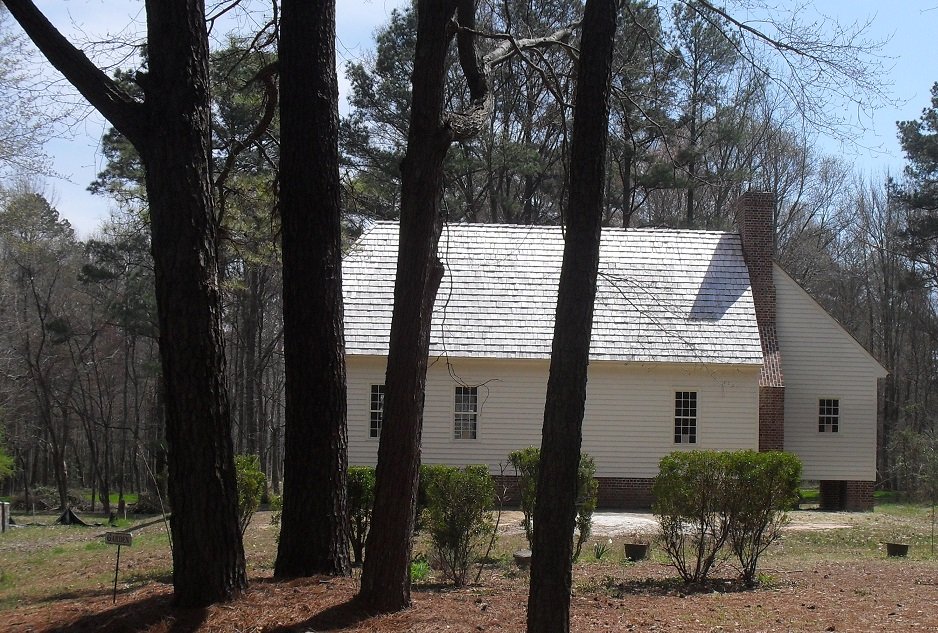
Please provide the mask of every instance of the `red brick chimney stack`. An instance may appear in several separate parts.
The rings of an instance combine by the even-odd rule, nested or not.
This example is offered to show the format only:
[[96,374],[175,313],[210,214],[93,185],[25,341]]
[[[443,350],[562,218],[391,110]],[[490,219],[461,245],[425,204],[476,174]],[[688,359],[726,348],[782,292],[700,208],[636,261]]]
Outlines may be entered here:
[[784,450],[784,383],[776,327],[776,292],[773,275],[773,265],[775,249],[775,198],[771,193],[750,191],[742,195],[736,202],[736,221],[740,236],[744,259],[748,269],[764,359],[759,388],[759,451]]

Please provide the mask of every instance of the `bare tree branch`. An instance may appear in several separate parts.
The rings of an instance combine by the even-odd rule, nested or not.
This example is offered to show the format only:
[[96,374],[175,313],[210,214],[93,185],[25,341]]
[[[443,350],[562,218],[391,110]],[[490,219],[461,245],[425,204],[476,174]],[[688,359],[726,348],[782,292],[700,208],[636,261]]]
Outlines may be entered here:
[[[873,108],[890,101],[888,75],[883,67],[881,52],[883,43],[863,39],[870,22],[844,27],[827,19],[809,24],[800,23],[796,17],[797,9],[791,11],[791,21],[785,21],[773,8],[754,1],[742,0],[739,4],[753,10],[762,10],[769,16],[759,21],[737,19],[727,10],[714,5],[710,0],[679,0],[705,19],[725,31],[730,27],[735,28],[742,37],[735,40],[727,36],[741,56],[782,91],[805,119],[818,129],[845,140],[854,140],[843,128],[852,126],[848,120],[837,115],[830,100],[843,99],[857,108],[857,125],[863,126],[862,119],[871,115]],[[761,45],[777,54],[774,60],[761,57],[758,49]]]
[[137,101],[89,60],[83,52],[71,44],[49,21],[31,0],[3,0],[4,4],[26,33],[57,70],[63,74],[95,108],[101,112],[120,132],[133,142],[139,140],[143,115],[144,104]]
[[[521,56],[543,76],[546,85],[550,86],[551,82],[547,81],[547,73],[525,55],[525,51],[560,45],[569,51],[575,50],[567,44],[580,23],[576,22],[563,27],[546,36],[520,39],[506,33],[493,34],[475,31],[473,18],[470,23],[464,23],[464,4],[472,5],[471,0],[462,0],[458,12],[459,20],[457,38],[461,63],[469,86],[472,103],[466,111],[459,113],[448,113],[445,118],[445,122],[453,132],[454,140],[467,140],[480,134],[491,118],[494,105],[494,98],[486,83],[493,70],[516,56]],[[481,68],[471,41],[474,35],[502,41],[481,59]],[[477,85],[481,81],[483,85]]]

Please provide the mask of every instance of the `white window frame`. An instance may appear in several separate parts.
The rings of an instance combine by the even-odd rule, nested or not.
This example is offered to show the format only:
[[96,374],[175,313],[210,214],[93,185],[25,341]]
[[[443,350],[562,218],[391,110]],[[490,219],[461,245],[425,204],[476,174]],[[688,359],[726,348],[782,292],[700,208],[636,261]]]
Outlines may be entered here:
[[[478,387],[472,386],[456,385],[454,390],[453,409],[453,436],[454,441],[478,440],[479,420],[479,402]],[[460,400],[461,396],[464,400]]]
[[[384,405],[386,393],[386,388],[384,384],[371,384],[369,391],[369,418],[368,435],[370,439],[379,439],[383,422]],[[376,394],[378,396],[377,407],[375,398]],[[377,418],[377,424],[374,423]]]
[[820,397],[818,400],[818,433],[832,434],[839,433],[840,421],[842,417],[841,397]]
[[[699,445],[700,396],[698,390],[686,388],[676,388],[672,393],[672,440],[675,445],[684,446],[682,445],[695,446]],[[692,402],[692,406],[678,406],[683,402]],[[685,433],[685,429],[693,429]]]

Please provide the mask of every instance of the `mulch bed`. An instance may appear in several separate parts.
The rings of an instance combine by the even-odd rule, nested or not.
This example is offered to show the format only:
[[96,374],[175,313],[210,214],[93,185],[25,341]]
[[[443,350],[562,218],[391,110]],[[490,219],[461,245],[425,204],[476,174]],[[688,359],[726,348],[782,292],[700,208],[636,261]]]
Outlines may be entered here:
[[[571,627],[576,631],[863,631],[938,631],[938,567],[933,562],[872,560],[859,562],[816,562],[799,569],[771,569],[769,587],[741,591],[732,581],[718,581],[706,587],[687,588],[673,581],[673,569],[647,561],[631,566],[593,564],[576,568]],[[195,610],[175,609],[171,604],[171,585],[156,583],[119,595],[115,605],[107,592],[26,606],[4,613],[0,628],[13,631],[126,632],[144,631],[149,633],[333,631],[362,632],[433,632],[524,631],[527,579],[522,575],[510,577],[487,571],[481,585],[464,588],[415,587],[412,608],[398,614],[371,616],[353,601],[358,584],[357,578],[316,578],[277,583],[268,577],[254,578],[250,588],[236,602]]]

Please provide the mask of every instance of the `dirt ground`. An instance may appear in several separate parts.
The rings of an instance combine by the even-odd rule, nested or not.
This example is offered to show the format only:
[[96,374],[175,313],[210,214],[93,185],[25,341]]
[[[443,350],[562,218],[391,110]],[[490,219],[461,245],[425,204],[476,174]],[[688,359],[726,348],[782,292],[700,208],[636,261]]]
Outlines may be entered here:
[[[621,567],[610,568],[601,585],[592,587],[579,584],[572,602],[573,631],[938,631],[938,618],[935,567],[918,563],[877,561],[860,564],[817,563],[801,569],[775,570],[778,585],[769,589],[722,592],[717,586],[701,592],[685,592],[682,586],[666,581],[671,572],[654,563],[641,563],[623,571]],[[413,608],[394,615],[369,617],[351,601],[357,589],[357,579],[311,579],[277,584],[268,577],[254,578],[250,589],[236,602],[200,610],[179,610],[171,607],[171,586],[156,584],[119,596],[115,606],[106,595],[27,607],[7,614],[3,628],[12,631],[146,631],[152,633],[195,631],[230,632],[279,631],[422,632],[524,631],[527,580],[523,577],[511,578],[500,575],[485,578],[482,585],[459,590],[424,587],[415,591]]]
[[[921,560],[889,559],[875,552],[864,556],[792,555],[792,547],[813,547],[813,541],[794,543],[822,529],[824,539],[853,534],[865,524],[883,520],[872,515],[793,512],[792,539],[778,550],[785,553],[768,557],[763,567],[763,587],[745,591],[734,582],[731,568],[717,571],[717,580],[705,587],[689,588],[680,583],[660,555],[634,565],[610,560],[582,562],[575,567],[572,624],[573,631],[689,631],[938,631],[938,562],[933,558]],[[316,578],[282,583],[272,581],[269,569],[254,566],[250,587],[237,601],[200,610],[173,609],[169,579],[119,591],[116,604],[111,603],[110,586],[28,602],[0,614],[0,631],[204,632],[282,632],[344,631],[349,633],[524,631],[528,579],[526,573],[504,563],[485,569],[479,584],[460,589],[433,584],[416,584],[412,608],[394,615],[371,616],[354,602],[358,578]],[[597,535],[613,537],[654,530],[650,515],[599,513],[594,527]],[[270,528],[258,521],[245,545],[270,542]],[[520,516],[504,515],[502,532],[508,537],[519,528]]]

